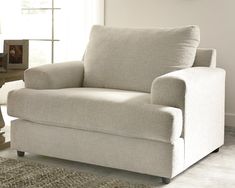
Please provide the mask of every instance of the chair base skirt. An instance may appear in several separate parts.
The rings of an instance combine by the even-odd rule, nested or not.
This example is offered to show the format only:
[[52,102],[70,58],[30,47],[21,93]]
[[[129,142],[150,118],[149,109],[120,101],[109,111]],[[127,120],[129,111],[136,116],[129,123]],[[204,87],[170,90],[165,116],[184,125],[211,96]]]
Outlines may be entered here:
[[126,170],[146,174],[168,178],[172,178],[184,170],[184,144],[183,139],[180,138],[173,144],[166,143],[150,140],[118,136],[102,133],[53,126],[49,126],[19,119],[12,121],[11,132],[11,148],[20,151],[28,152],[47,156],[82,162],[92,164],[108,167]]

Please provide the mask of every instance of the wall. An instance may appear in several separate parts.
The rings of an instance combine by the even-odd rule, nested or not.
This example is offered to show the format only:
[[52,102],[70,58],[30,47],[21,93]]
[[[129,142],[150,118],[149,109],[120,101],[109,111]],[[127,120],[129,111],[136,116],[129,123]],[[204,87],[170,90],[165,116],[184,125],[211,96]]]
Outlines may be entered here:
[[201,30],[201,47],[217,48],[217,62],[218,66],[223,68],[227,71],[226,90],[226,126],[235,126],[235,52],[235,0],[106,0],[105,5],[105,24],[109,26],[132,27],[163,27],[187,25],[199,25]]

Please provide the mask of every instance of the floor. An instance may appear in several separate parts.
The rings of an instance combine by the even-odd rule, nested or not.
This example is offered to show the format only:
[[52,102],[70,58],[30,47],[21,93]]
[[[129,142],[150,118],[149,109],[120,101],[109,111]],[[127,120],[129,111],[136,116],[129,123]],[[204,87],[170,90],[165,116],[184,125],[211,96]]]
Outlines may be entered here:
[[[211,154],[172,180],[171,184],[165,185],[161,184],[161,179],[157,177],[119,170],[97,166],[76,162],[46,157],[27,153],[25,157],[19,159],[24,160],[31,160],[52,166],[61,167],[89,172],[103,176],[107,176],[119,178],[125,180],[136,183],[140,183],[152,185],[157,188],[202,188],[235,188],[235,130],[227,129],[225,137],[225,145],[220,149],[219,153],[215,153]],[[15,151],[8,149],[0,151],[0,156],[7,158],[18,158]],[[6,114],[6,110],[4,106],[3,110],[4,118],[8,124],[10,118]],[[9,126],[7,126],[6,131],[9,132]]]

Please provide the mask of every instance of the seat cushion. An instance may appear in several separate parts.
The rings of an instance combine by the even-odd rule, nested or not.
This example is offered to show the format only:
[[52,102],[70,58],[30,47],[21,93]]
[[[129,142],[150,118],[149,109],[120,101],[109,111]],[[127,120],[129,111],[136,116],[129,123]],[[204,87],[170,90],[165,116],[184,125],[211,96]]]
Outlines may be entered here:
[[175,139],[180,137],[182,130],[182,113],[180,109],[175,108],[150,104],[150,94],[146,93],[109,89],[87,88],[66,88],[68,89],[48,90],[43,90],[23,89],[10,92],[8,96],[8,114],[15,117],[26,120],[47,125],[57,126],[90,131],[95,131],[110,134],[131,137],[155,140],[166,142],[174,142]]
[[170,72],[177,70],[191,67],[193,65],[197,48],[199,44],[200,36],[199,28],[196,26],[190,26],[179,28],[139,29],[117,28],[102,26],[94,26],[91,32],[90,38],[84,60],[85,73],[84,82],[84,86],[89,87],[110,88],[148,92],[150,91],[152,81],[157,77]]

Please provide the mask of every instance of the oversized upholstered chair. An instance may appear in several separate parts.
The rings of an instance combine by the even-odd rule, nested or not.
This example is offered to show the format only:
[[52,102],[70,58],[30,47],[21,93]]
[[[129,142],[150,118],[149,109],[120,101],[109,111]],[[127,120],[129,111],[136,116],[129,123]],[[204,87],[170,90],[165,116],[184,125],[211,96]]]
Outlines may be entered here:
[[212,49],[198,49],[200,39],[198,26],[190,26],[179,28],[153,29],[140,29],[114,28],[99,26],[94,26],[91,32],[90,39],[83,62],[69,62],[32,68],[25,71],[25,80],[26,88],[10,92],[8,99],[8,114],[19,119],[12,121],[11,129],[11,148],[18,151],[18,155],[23,156],[27,152],[115,168],[153,175],[162,177],[164,183],[169,183],[172,178],[213,151],[217,151],[224,144],[224,105],[225,71],[216,67],[216,51]]

